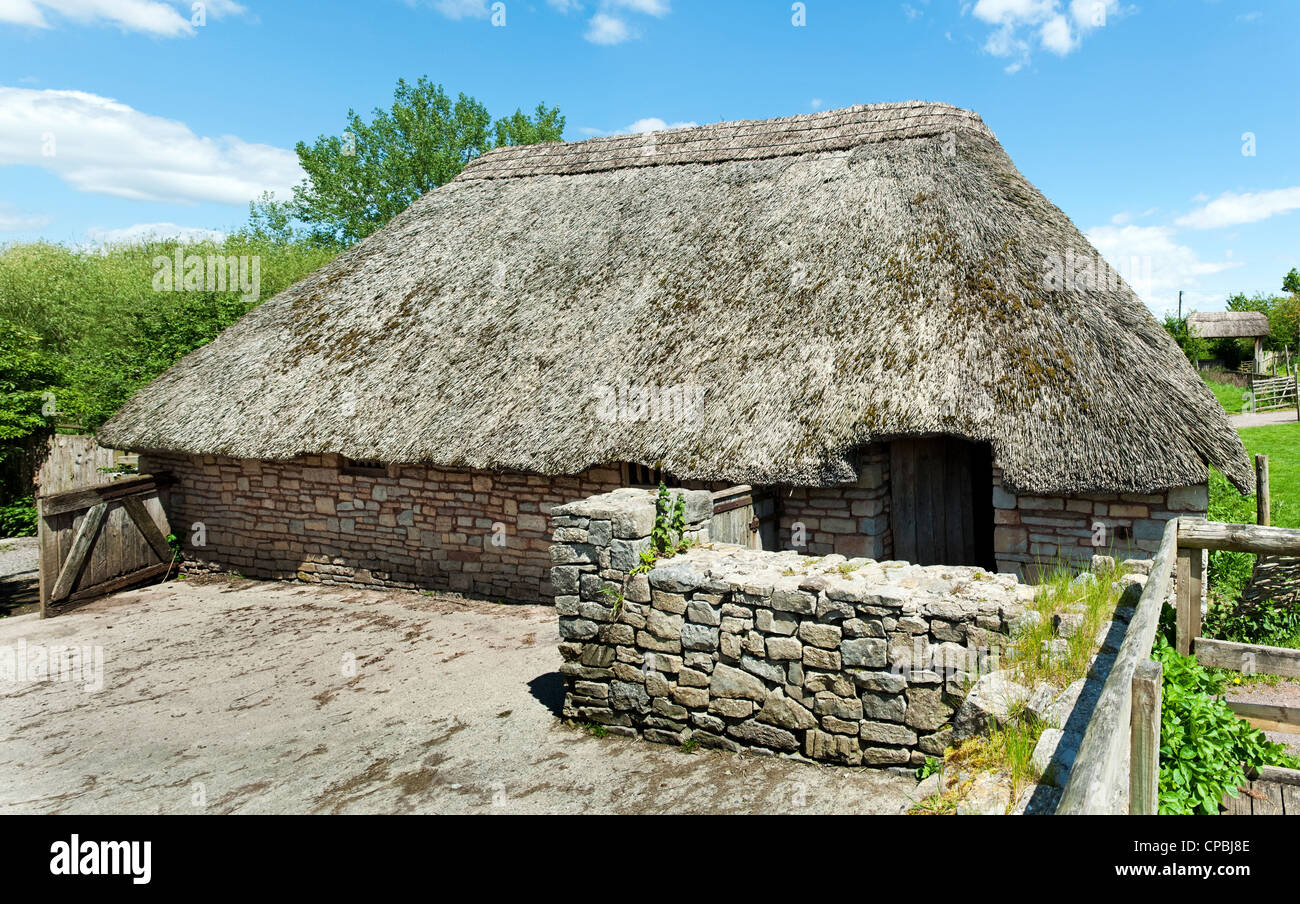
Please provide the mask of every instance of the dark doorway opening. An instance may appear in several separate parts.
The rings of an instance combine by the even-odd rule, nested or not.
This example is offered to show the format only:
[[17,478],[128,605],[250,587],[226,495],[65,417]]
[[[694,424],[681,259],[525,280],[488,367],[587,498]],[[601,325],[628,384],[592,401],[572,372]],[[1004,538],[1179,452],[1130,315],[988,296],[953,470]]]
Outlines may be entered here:
[[991,446],[948,437],[894,439],[890,444],[891,522],[895,558],[923,565],[972,565],[994,571]]

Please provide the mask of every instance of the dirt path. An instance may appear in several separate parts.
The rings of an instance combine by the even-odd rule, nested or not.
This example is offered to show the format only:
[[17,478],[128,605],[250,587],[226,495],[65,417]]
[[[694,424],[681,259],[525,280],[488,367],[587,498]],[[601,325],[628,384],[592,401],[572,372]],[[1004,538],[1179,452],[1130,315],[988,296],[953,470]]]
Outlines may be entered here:
[[1297,411],[1293,408],[1280,410],[1251,413],[1245,413],[1229,415],[1229,420],[1232,427],[1237,428],[1242,428],[1289,423],[1297,422]]
[[93,668],[83,681],[0,682],[0,813],[34,812],[251,813],[310,812],[903,812],[917,784],[906,776],[726,754],[694,753],[637,740],[592,737],[556,719],[563,692],[554,611],[547,607],[491,605],[415,595],[224,580],[204,584],[180,582],[120,594],[46,622],[29,615],[0,620],[0,662],[22,649],[29,659],[55,645],[89,645],[103,649],[103,688],[92,692]]
[[0,618],[36,610],[38,605],[37,541],[35,537],[0,539]]
[[[1261,704],[1300,707],[1300,681],[1295,680],[1281,679],[1274,685],[1258,682],[1236,686],[1230,686],[1224,696],[1226,700]],[[1266,731],[1265,733],[1269,740],[1286,745],[1293,755],[1300,756],[1300,734]]]

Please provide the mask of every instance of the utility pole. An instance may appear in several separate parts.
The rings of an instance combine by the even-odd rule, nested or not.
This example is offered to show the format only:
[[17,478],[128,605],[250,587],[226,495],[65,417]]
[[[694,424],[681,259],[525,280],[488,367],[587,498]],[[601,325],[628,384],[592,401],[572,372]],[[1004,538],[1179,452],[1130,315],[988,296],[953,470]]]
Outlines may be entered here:
[[1178,299],[1178,319],[1181,323],[1182,319],[1182,305],[1183,291],[1180,289]]

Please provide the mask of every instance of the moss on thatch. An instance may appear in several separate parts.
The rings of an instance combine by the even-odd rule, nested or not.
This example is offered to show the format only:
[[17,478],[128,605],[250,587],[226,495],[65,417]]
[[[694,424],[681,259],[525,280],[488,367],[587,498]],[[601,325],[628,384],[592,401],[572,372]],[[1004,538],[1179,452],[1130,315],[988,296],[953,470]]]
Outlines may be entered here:
[[[1204,482],[1208,462],[1245,487],[1251,472],[1240,442],[1215,399],[1143,304],[1124,283],[1093,289],[1048,288],[1043,275],[1052,256],[1095,254],[1075,226],[1023,178],[977,115],[946,106],[914,103],[862,107],[760,123],[729,123],[670,132],[493,151],[312,276],[264,304],[136,395],[102,431],[102,441],[119,447],[275,459],[328,451],[356,458],[559,474],[614,460],[659,465],[684,478],[815,484],[849,479],[854,446],[896,435],[950,434],[990,443],[1009,487],[1040,493],[1143,491]],[[597,417],[604,386],[705,386],[698,417],[626,422]]]

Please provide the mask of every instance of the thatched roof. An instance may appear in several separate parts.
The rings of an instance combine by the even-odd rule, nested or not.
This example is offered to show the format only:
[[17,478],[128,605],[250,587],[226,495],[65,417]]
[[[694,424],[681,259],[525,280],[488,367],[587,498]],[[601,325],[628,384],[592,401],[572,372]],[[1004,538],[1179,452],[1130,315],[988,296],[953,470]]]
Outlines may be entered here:
[[[904,102],[810,115],[493,151],[304,281],[268,301],[136,395],[102,431],[102,441],[119,447],[276,459],[329,451],[356,458],[559,474],[618,460],[660,465],[680,477],[748,482],[830,483],[853,477],[853,448],[895,435],[951,434],[990,444],[1011,488],[1034,492],[1141,491],[1202,482],[1209,462],[1245,488],[1252,471],[1225,414],[1167,334],[1127,286],[1051,287],[1043,277],[1050,256],[1095,254],[1069,219],[1023,178],[978,115],[945,105]],[[702,403],[674,416],[608,407],[611,386],[704,392]]]
[[1270,334],[1268,316],[1260,312],[1245,311],[1243,312],[1195,312],[1188,315],[1187,320],[1188,325],[1195,328],[1196,334],[1205,339],[1253,337],[1264,337]]

